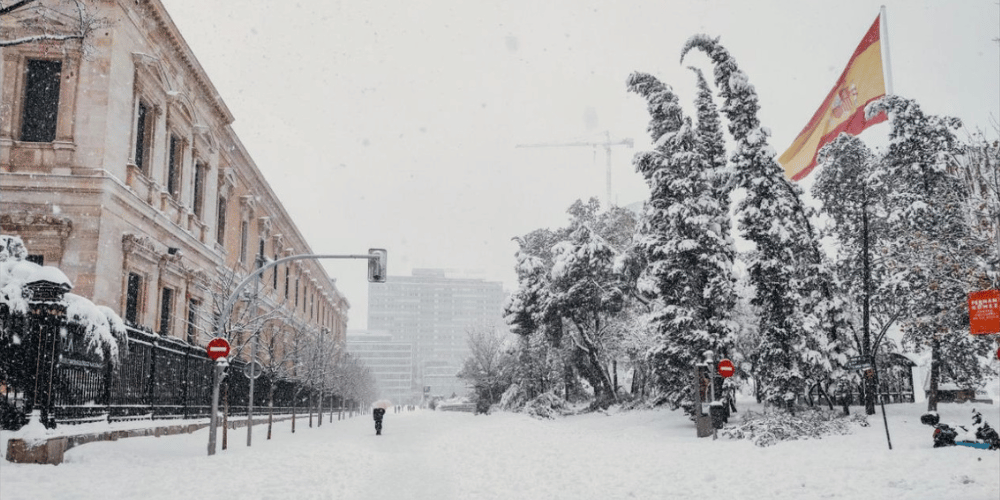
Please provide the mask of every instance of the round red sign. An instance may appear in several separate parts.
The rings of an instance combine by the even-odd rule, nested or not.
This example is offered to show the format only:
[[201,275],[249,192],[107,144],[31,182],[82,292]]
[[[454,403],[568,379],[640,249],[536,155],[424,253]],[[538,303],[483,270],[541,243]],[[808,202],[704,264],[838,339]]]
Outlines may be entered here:
[[718,364],[717,371],[721,377],[727,378],[731,376],[735,373],[735,367],[733,363],[728,359],[722,359]]
[[230,344],[223,338],[216,338],[209,342],[207,349],[207,353],[210,358],[214,360],[228,356],[230,352]]

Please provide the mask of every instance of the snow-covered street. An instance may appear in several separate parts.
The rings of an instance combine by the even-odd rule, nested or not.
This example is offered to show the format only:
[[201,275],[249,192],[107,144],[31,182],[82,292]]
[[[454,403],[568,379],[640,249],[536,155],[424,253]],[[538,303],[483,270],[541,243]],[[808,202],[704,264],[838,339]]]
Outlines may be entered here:
[[[245,499],[429,499],[780,498],[996,499],[1000,490],[1000,453],[961,447],[932,449],[931,428],[918,423],[924,403],[887,406],[894,450],[888,451],[880,413],[869,418],[870,427],[857,429],[850,435],[781,443],[765,448],[726,439],[696,438],[693,426],[681,413],[661,410],[587,414],[551,420],[537,420],[524,415],[500,412],[487,416],[426,410],[386,415],[384,435],[375,437],[370,415],[310,428],[301,424],[293,435],[287,422],[278,425],[273,439],[266,442],[264,426],[255,427],[253,448],[245,447],[245,429],[230,431],[230,448],[213,457],[205,457],[206,431],[185,435],[86,444],[68,451],[66,463],[58,466],[23,465],[0,461],[0,496],[4,499],[105,499],[109,498],[178,499],[240,498]],[[944,404],[940,411],[943,420],[967,425],[972,405]],[[1000,423],[1000,406],[978,405],[989,423]]]

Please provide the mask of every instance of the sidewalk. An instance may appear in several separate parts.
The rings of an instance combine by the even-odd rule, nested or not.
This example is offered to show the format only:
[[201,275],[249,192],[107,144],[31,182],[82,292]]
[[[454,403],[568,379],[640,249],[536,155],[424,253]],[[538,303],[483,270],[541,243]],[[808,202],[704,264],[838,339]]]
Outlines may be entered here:
[[[76,446],[97,441],[115,441],[126,438],[152,436],[156,437],[194,432],[209,426],[209,419],[205,417],[196,419],[163,420],[138,420],[111,423],[101,422],[73,425],[63,425],[51,430],[47,430],[43,439],[22,439],[20,431],[0,431],[0,457],[10,462],[19,463],[58,464],[62,463],[66,451]],[[231,429],[246,427],[248,420],[245,416],[230,416],[227,426]],[[253,425],[268,424],[267,415],[254,416]],[[292,419],[292,414],[283,414],[272,417],[275,423]],[[309,414],[296,414],[296,419],[309,420]],[[218,428],[222,427],[221,417]],[[329,419],[329,413],[323,416]]]

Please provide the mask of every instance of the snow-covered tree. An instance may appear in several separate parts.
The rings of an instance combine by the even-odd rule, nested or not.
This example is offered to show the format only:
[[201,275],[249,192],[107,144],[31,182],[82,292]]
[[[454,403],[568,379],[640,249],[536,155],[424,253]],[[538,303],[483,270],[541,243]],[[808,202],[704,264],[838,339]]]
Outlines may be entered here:
[[[568,398],[579,392],[576,377],[581,375],[593,387],[599,403],[604,405],[616,398],[616,366],[621,354],[616,338],[619,306],[610,307],[612,301],[587,303],[598,308],[589,312],[585,311],[582,303],[596,297],[588,294],[596,289],[615,290],[607,295],[621,294],[621,305],[634,297],[633,266],[626,263],[635,221],[634,214],[617,206],[600,213],[600,203],[594,198],[587,202],[577,201],[568,209],[571,219],[568,227],[555,230],[540,229],[516,240],[520,247],[516,255],[519,286],[505,304],[505,317],[513,332],[527,338],[518,345],[518,350],[531,349],[530,353],[518,353],[516,360],[541,364],[532,368],[515,370],[519,390],[537,386],[537,380],[553,380],[546,374],[554,366],[563,368],[561,384]],[[582,248],[591,244],[600,246],[601,258],[594,260],[584,259],[587,250]],[[535,335],[544,338],[551,352],[543,353],[541,345],[534,340]],[[521,374],[532,379],[523,381]]]
[[512,371],[514,360],[505,340],[495,329],[473,328],[466,331],[467,339],[470,355],[464,361],[458,377],[468,381],[473,387],[477,413],[486,413],[491,405],[499,402],[501,396],[511,384],[512,378]]
[[976,238],[965,212],[968,205],[969,194],[962,180],[949,170],[961,148],[954,132],[961,126],[959,119],[925,114],[915,101],[896,96],[887,96],[867,105],[866,116],[887,112],[891,118],[890,144],[882,167],[886,182],[892,186],[886,197],[887,212],[886,253],[892,257],[889,267],[893,280],[905,294],[904,345],[916,349],[930,349],[932,360],[928,410],[936,410],[938,385],[944,372],[952,382],[966,386],[979,386],[987,373],[980,360],[990,352],[993,344],[987,340],[971,337],[967,331],[968,313],[964,305],[969,291],[989,286],[988,263],[992,254],[983,239]]
[[[1000,280],[1000,218],[1000,140],[987,138],[984,132],[980,131],[970,135],[962,145],[960,154],[951,165],[953,171],[964,183],[969,194],[968,206],[966,212],[974,233],[978,238],[991,241],[993,252],[990,266],[991,278],[995,288]],[[994,132],[1000,132],[999,127]]]
[[[860,312],[859,325],[861,333],[856,346],[863,356],[871,357],[877,348],[872,342],[884,335],[900,313],[896,290],[887,281],[886,257],[881,251],[880,241],[886,230],[886,208],[884,204],[889,190],[881,163],[859,138],[846,134],[842,134],[821,150],[817,159],[822,166],[813,188],[814,196],[823,203],[823,210],[832,223],[828,231],[837,243],[836,272],[848,296],[853,297],[854,310]],[[865,377],[864,397],[867,414],[875,414],[875,381],[873,377]]]
[[553,246],[554,264],[551,270],[551,305],[566,325],[565,334],[580,353],[585,356],[586,362],[579,366],[582,375],[593,387],[597,404],[604,405],[617,400],[610,368],[611,362],[606,344],[611,341],[609,325],[613,317],[623,309],[627,295],[627,286],[615,271],[615,252],[600,235],[586,226],[582,226],[572,234],[571,239]]
[[637,154],[635,162],[636,168],[644,177],[650,189],[650,199],[644,211],[638,244],[645,254],[647,266],[641,285],[648,296],[656,297],[652,318],[656,339],[650,354],[652,367],[670,402],[675,406],[690,397],[692,371],[707,350],[727,357],[736,333],[730,316],[735,300],[732,273],[735,250],[728,231],[728,194],[717,182],[723,166],[719,164],[720,145],[710,143],[720,138],[712,121],[712,105],[700,99],[698,105],[707,137],[702,137],[683,113],[671,88],[647,74],[635,73],[629,78],[629,89],[643,96],[653,117],[649,127],[656,145],[654,151]]
[[768,144],[769,129],[761,126],[758,115],[759,105],[756,91],[731,55],[717,40],[704,35],[695,35],[689,39],[682,50],[681,59],[693,48],[706,53],[714,66],[714,76],[723,104],[720,109],[727,119],[729,131],[736,145],[730,157],[734,188],[739,188],[745,196],[737,205],[736,214],[741,235],[755,246],[756,259],[748,265],[750,281],[755,289],[754,303],[760,315],[759,331],[761,336],[760,374],[766,400],[780,403],[789,395],[802,394],[810,382],[829,378],[846,358],[842,341],[846,324],[842,304],[832,288],[833,276],[820,250],[818,239],[809,220],[809,213],[803,203],[801,189],[786,178],[773,149]]

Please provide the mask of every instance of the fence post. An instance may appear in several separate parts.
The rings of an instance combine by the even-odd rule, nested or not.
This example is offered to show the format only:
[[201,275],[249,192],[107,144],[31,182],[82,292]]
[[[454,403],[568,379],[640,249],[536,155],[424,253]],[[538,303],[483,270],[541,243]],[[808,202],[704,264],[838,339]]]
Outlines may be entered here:
[[[112,401],[111,399],[113,380],[114,367],[111,358],[110,349],[105,348],[105,354],[103,376],[103,384],[102,399],[101,403],[106,407],[107,419],[109,423],[111,420],[111,409]],[[126,356],[126,354],[119,351],[120,359]],[[120,349],[127,349],[127,346],[120,346]]]
[[156,401],[155,394],[155,388],[157,357],[157,352],[159,347],[158,342],[158,338],[154,337],[151,341],[149,360],[149,370],[146,395],[148,408],[152,416],[155,412],[155,405]]
[[27,388],[25,414],[29,416],[34,409],[40,408],[42,423],[48,428],[55,428],[54,404],[55,400],[54,387],[57,377],[55,369],[59,361],[60,341],[59,328],[65,324],[66,306],[62,302],[64,295],[73,288],[67,283],[54,283],[44,280],[34,280],[25,285],[29,292],[28,337],[35,344],[27,352],[35,355],[35,370],[34,383]]
[[182,406],[183,418],[186,419],[189,417],[188,406],[188,389],[190,384],[189,375],[189,368],[190,350],[185,348],[184,353],[184,374],[182,378]]

